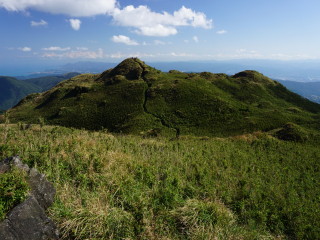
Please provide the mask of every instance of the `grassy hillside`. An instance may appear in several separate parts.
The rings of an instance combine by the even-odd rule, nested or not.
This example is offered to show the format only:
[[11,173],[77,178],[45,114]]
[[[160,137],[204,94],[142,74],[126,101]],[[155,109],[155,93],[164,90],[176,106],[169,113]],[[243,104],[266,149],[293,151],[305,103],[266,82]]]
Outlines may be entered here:
[[29,166],[34,166],[47,175],[57,189],[57,197],[54,205],[50,210],[50,216],[58,223],[63,239],[167,239],[247,239],[304,239],[317,240],[320,235],[320,160],[319,143],[281,141],[268,134],[259,132],[227,138],[182,137],[178,140],[160,137],[152,138],[130,135],[113,135],[104,131],[97,132],[58,127],[21,124],[17,125],[0,125],[0,158],[18,154]]
[[29,94],[32,93],[41,91],[41,88],[31,83],[21,81],[11,77],[0,76],[0,110],[5,110],[12,107],[16,104],[23,98]]
[[132,58],[124,61],[114,68],[97,75],[89,74],[80,75],[59,84],[45,93],[28,96],[17,106],[9,111],[11,120],[17,122],[37,122],[39,118],[44,119],[46,123],[97,130],[104,128],[113,132],[150,134],[154,135],[175,136],[190,134],[201,136],[229,136],[253,132],[258,130],[267,131],[279,128],[291,122],[313,130],[319,128],[319,119],[320,105],[311,102],[291,92],[277,82],[270,79],[255,71],[244,71],[232,76],[205,72],[197,74],[172,71],[165,73],[146,65],[138,59]]
[[[6,123],[0,126],[0,158],[18,154],[27,163],[45,173],[57,188],[57,198],[49,214],[58,223],[63,239],[193,239],[197,240],[210,239],[319,239],[320,233],[320,151],[318,147],[320,142],[320,105],[309,101],[291,92],[279,83],[270,79],[255,71],[244,71],[231,76],[206,72],[198,73],[184,73],[174,70],[164,73],[146,65],[138,59],[131,58],[100,74],[83,74],[62,82],[45,93],[29,95],[1,118]],[[10,121],[18,124],[8,125]],[[41,123],[31,125],[26,123]]]

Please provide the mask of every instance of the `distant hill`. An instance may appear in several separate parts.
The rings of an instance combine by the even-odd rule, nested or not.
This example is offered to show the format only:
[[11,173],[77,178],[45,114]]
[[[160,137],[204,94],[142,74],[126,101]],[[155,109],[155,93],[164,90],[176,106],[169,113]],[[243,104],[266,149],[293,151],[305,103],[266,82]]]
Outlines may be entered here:
[[289,89],[294,92],[310,100],[315,102],[320,103],[320,82],[297,82],[293,81],[277,80]]
[[40,87],[28,82],[21,81],[11,77],[0,76],[0,110],[5,110],[13,106],[19,102],[22,98],[31,93],[38,92],[42,91]]
[[82,62],[69,63],[61,66],[53,71],[70,72],[92,73],[99,73],[105,70],[106,69],[115,67],[117,65],[116,63],[100,62],[80,61]]
[[62,81],[74,77],[80,73],[68,73],[63,75],[51,76],[46,76],[34,78],[23,80],[19,80],[12,77],[0,76],[0,110],[5,110],[12,107],[20,101],[24,97],[31,93],[37,93],[45,91],[53,87],[57,84]]
[[255,71],[244,71],[231,76],[206,72],[198,73],[185,73],[173,70],[165,73],[153,68],[136,58],[131,58],[123,61],[119,65],[100,74],[83,74],[61,83],[44,93],[31,95],[22,100],[17,106],[10,110],[12,121],[36,122],[41,116],[48,123],[80,128],[95,129],[107,128],[111,132],[160,134],[174,136],[190,134],[195,135],[224,136],[235,135],[257,131],[267,131],[279,128],[291,122],[310,129],[319,127],[319,120],[320,105],[309,101],[288,90],[281,84]]
[[64,80],[69,79],[76,76],[80,74],[80,73],[75,72],[66,73],[66,74],[51,76],[45,76],[34,78],[30,78],[23,81],[28,82],[38,86],[39,87],[41,87],[42,91],[46,91],[58,84],[60,82]]

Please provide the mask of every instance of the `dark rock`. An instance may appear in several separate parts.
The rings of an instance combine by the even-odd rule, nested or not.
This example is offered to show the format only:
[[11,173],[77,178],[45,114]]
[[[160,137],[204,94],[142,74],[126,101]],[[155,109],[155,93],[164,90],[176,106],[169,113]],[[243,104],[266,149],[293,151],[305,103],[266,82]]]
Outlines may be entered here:
[[0,174],[4,173],[10,170],[10,168],[9,159],[5,159],[5,160],[0,162]]
[[9,213],[4,222],[0,224],[0,239],[5,240],[9,239],[30,240],[37,240],[58,239],[58,233],[56,229],[55,224],[47,217],[43,208],[39,204],[35,197],[31,196],[26,200],[17,206]]
[[46,215],[45,210],[54,202],[55,190],[52,183],[48,182],[43,174],[39,173],[35,168],[30,168],[25,164],[23,164],[18,156],[6,159],[0,163],[0,174],[9,171],[12,166],[18,167],[27,173],[28,178],[27,180],[31,189],[30,195],[26,200],[15,207],[8,213],[4,221],[0,223],[0,240],[46,240],[59,239],[59,234],[55,225]]
[[28,182],[31,188],[31,193],[37,200],[40,206],[46,209],[53,204],[55,194],[55,190],[53,186],[53,184],[46,180],[45,176],[44,175],[39,173],[36,169],[32,168],[29,172],[29,177]]

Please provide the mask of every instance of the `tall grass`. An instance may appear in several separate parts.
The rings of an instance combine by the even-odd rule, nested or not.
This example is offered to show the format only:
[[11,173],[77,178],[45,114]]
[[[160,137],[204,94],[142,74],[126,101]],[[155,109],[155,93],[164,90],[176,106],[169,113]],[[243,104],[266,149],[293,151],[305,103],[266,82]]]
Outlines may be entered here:
[[4,124],[0,128],[0,136],[6,132],[7,140],[0,139],[0,158],[18,154],[29,166],[34,166],[47,175],[57,189],[56,201],[50,210],[50,215],[59,225],[63,239],[320,239],[320,187],[320,149],[309,143],[284,142],[264,134],[247,135],[233,138],[199,138],[188,136],[182,136],[177,141],[164,138],[144,138],[139,136],[121,135],[113,135],[107,132],[95,132],[59,127],[52,127],[35,125],[25,130],[15,125],[9,125],[6,131]]

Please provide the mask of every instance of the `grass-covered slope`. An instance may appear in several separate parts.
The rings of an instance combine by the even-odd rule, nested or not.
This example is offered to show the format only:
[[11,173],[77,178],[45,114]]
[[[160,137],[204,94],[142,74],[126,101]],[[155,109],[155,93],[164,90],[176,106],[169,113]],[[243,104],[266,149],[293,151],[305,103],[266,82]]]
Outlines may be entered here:
[[174,140],[162,137],[152,138],[130,135],[112,135],[103,131],[99,132],[33,125],[28,128],[23,125],[0,125],[0,158],[17,154],[31,167],[35,166],[53,182],[57,190],[57,197],[54,205],[50,210],[51,217],[58,225],[62,234],[61,239],[85,239],[118,240],[122,239],[159,240],[207,240],[216,239],[220,240],[239,239],[251,240],[262,239],[275,239],[318,240],[320,235],[320,170],[320,150],[317,144],[282,141],[263,133],[257,133],[228,138],[182,137]]
[[255,71],[244,71],[230,77],[224,74],[200,73],[184,73],[176,71],[171,71],[164,73],[146,65],[138,59],[131,58],[125,60],[113,69],[108,70],[99,75],[86,74],[80,75],[59,84],[45,93],[29,96],[22,101],[14,108],[9,111],[11,120],[14,121],[37,122],[39,118],[44,118],[47,123],[81,128],[94,129],[106,128],[112,132],[135,133],[148,132],[154,135],[184,135],[188,134],[216,136],[228,136],[261,130],[265,131],[275,129],[283,126],[289,122],[314,129],[319,127],[319,119],[320,105],[311,102],[289,91],[279,83],[270,79]]
[[10,77],[0,76],[0,110],[5,110],[12,107],[16,104],[23,98],[29,94],[32,93],[41,91],[41,88],[31,83],[26,82],[15,79],[17,78]]

